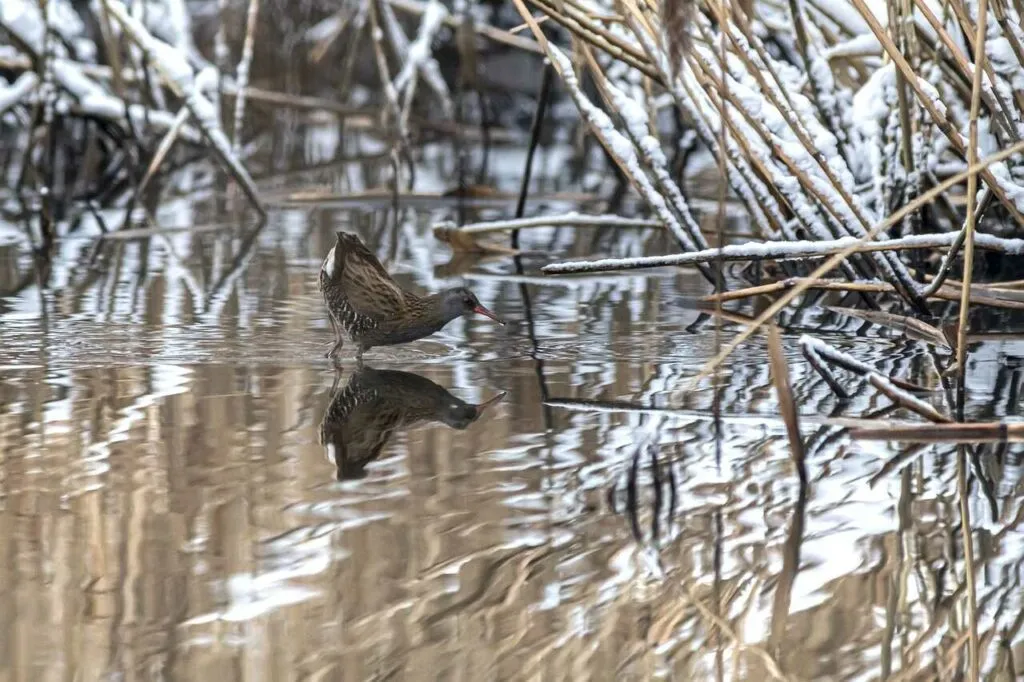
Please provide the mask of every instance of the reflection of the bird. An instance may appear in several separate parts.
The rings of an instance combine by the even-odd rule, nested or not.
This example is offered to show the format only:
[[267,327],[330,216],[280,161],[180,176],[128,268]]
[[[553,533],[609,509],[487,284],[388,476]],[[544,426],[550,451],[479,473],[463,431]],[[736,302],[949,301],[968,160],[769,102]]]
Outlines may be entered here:
[[[328,458],[336,465],[338,480],[362,478],[367,464],[377,458],[394,431],[409,428],[419,423],[439,422],[460,430],[465,429],[480,417],[487,408],[501,400],[506,394],[501,393],[478,406],[464,402],[439,385],[420,375],[396,370],[377,370],[365,365],[351,375],[346,386],[334,391],[320,425],[320,442],[326,449]],[[340,378],[339,373],[335,378],[335,389]]]

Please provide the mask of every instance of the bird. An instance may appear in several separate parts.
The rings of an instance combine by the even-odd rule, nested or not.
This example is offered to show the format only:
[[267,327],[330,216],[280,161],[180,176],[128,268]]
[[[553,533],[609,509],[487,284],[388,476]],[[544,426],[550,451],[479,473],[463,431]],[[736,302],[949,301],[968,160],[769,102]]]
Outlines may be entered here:
[[335,244],[324,258],[319,275],[319,287],[326,305],[336,341],[325,357],[336,358],[343,346],[343,331],[355,343],[357,360],[361,363],[363,352],[372,347],[406,343],[434,334],[456,317],[476,313],[503,325],[503,321],[481,304],[475,295],[466,287],[451,288],[434,294],[421,296],[402,289],[357,235],[339,231]]
[[417,374],[396,370],[377,370],[364,364],[352,374],[344,388],[337,390],[341,374],[337,371],[330,401],[322,417],[319,434],[320,444],[325,447],[328,459],[336,466],[338,480],[363,478],[366,464],[378,458],[383,448],[395,431],[409,428],[419,423],[439,422],[458,430],[463,430],[473,423],[492,405],[502,400],[507,395],[503,392],[478,405],[464,402],[433,381]]

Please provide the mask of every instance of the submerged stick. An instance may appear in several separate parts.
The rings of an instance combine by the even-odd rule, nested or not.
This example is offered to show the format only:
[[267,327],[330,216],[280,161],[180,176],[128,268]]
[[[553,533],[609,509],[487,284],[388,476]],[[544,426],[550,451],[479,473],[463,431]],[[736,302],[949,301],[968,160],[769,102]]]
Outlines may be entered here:
[[814,371],[821,377],[840,400],[848,400],[851,396],[846,389],[835,377],[831,370],[815,350],[803,344],[802,349],[802,353],[805,359]]
[[[929,420],[938,423],[952,422],[950,418],[940,412],[930,404],[909,392],[927,390],[923,387],[892,377],[884,376],[872,367],[818,339],[803,334],[799,341],[804,351],[805,357],[813,357],[819,361],[823,360],[862,376],[877,390],[897,405]],[[831,387],[835,381],[830,375],[822,373]],[[846,395],[846,390],[837,393],[843,399]],[[818,369],[817,365],[812,362],[812,367]]]
[[950,418],[940,413],[936,408],[899,387],[894,384],[893,380],[876,372],[871,372],[867,377],[868,381],[881,393],[898,405],[934,422],[939,423],[952,422]]

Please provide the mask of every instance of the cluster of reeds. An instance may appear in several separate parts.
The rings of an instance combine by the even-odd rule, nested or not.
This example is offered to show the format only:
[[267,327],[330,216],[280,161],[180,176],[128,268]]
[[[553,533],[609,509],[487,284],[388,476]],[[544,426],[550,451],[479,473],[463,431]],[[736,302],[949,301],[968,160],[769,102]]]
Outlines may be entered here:
[[[766,281],[760,268],[750,282],[708,298],[713,302],[781,294],[703,370],[706,377],[731,351],[804,291],[815,289],[857,292],[867,308],[892,307],[911,315],[934,316],[936,301],[959,302],[959,319],[953,330],[929,335],[957,357],[949,373],[962,377],[970,305],[1019,309],[1024,303],[1013,282],[973,283],[975,248],[1016,256],[1024,252],[1016,229],[1024,223],[1024,31],[1020,27],[1020,7],[1005,1],[928,3],[924,0],[888,3],[888,16],[879,16],[862,0],[839,3],[793,0],[783,5],[768,1],[749,7],[702,1],[691,14],[669,11],[648,0],[534,2],[514,1],[589,127],[661,225],[674,237],[681,253],[666,256],[556,263],[544,267],[546,274],[567,274],[692,264],[719,287],[723,261],[773,262],[775,276]],[[746,210],[758,241],[710,248],[668,160],[679,139],[671,114],[689,124],[718,159],[723,178]],[[566,28],[570,40],[556,40],[550,25]],[[588,95],[587,81],[595,84],[600,102]],[[558,222],[587,222],[577,216],[559,217]],[[962,281],[949,279],[956,266],[963,271]],[[690,30],[685,39],[677,35],[680,22]],[[465,233],[490,229],[485,225],[463,229]],[[977,230],[983,216],[988,233]]]
[[[177,144],[189,147],[185,160],[210,155],[237,183],[260,213],[264,210],[251,176],[241,159],[239,135],[246,105],[248,68],[253,56],[252,37],[259,1],[250,2],[248,35],[233,82],[200,55],[193,45],[189,15],[182,0],[127,4],[118,0],[105,0],[81,9],[61,0],[37,3],[29,0],[8,0],[0,8],[0,34],[10,43],[0,50],[0,113],[5,126],[4,175],[16,198],[28,209],[23,213],[41,252],[48,252],[60,222],[69,219],[67,213],[118,204],[143,204],[152,209],[152,202],[138,202]],[[225,133],[221,101],[225,92],[235,96],[233,137]]]
[[[11,0],[0,5],[0,163],[9,195],[21,208],[7,213],[26,223],[40,253],[46,253],[65,223],[74,224],[76,215],[91,213],[105,232],[132,227],[131,220],[108,226],[98,212],[102,207],[141,208],[151,223],[160,192],[153,179],[200,159],[212,159],[240,188],[260,215],[266,210],[248,161],[252,151],[244,137],[248,101],[273,107],[325,112],[343,118],[362,113],[376,120],[375,133],[391,145],[392,191],[411,190],[414,184],[413,146],[421,125],[460,137],[465,93],[478,95],[483,140],[489,143],[488,110],[477,77],[477,50],[482,43],[537,54],[540,46],[529,38],[476,20],[481,10],[474,1],[449,6],[439,0],[344,0],[335,13],[320,21],[299,26],[295,66],[330,62],[340,76],[329,99],[249,86],[256,38],[261,25],[261,0],[217,3],[213,55],[204,56],[194,42],[195,25],[185,0],[101,0],[90,4],[59,0]],[[443,75],[435,50],[451,46],[457,49],[459,62],[455,83]],[[245,9],[241,44],[228,46],[228,26],[234,9]],[[363,109],[350,105],[358,82],[371,97]],[[264,8],[264,12],[292,13],[286,2]]]
[[[860,0],[845,4],[793,1],[785,8],[761,2],[750,15],[718,3],[702,4],[692,23],[692,34],[678,61],[671,58],[678,50],[664,33],[657,5],[626,0],[612,3],[536,4],[548,17],[573,32],[571,51],[550,41],[522,3],[518,4],[589,125],[657,216],[689,251],[705,246],[675,180],[665,173],[665,149],[674,139],[661,134],[666,109],[684,114],[707,146],[721,155],[727,183],[745,206],[759,235],[769,242],[829,242],[852,238],[862,241],[935,231],[947,223],[965,224],[954,189],[976,177],[977,196],[966,204],[970,227],[987,211],[1022,223],[1021,118],[1024,105],[1024,36],[1016,9],[999,1],[976,24],[974,3],[944,3],[941,22],[927,2],[889,3],[890,17],[878,17]],[[853,248],[856,254],[838,267],[852,279],[872,275],[889,283],[908,304],[919,308],[931,293],[896,254]],[[593,80],[604,101],[593,103],[579,85],[585,76]],[[748,250],[748,258],[772,257],[771,247]],[[982,167],[968,171],[985,154]]]

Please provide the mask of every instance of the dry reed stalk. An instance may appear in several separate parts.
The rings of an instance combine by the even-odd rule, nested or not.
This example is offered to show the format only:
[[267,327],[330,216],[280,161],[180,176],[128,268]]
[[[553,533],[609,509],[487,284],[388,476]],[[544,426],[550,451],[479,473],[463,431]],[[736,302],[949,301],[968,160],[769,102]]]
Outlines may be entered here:
[[[782,148],[765,126],[746,106],[730,93],[726,81],[717,75],[715,65],[697,51],[689,54],[692,71],[696,75],[709,100],[714,105],[722,125],[729,131],[729,138],[746,140],[748,156],[758,156],[752,149],[751,142],[729,115],[730,107],[740,114],[742,122],[750,127],[768,151],[759,168],[764,175],[762,179],[778,193],[781,204],[796,212],[807,231],[824,239],[841,236],[834,232],[830,233],[818,228],[819,222],[823,229],[834,224],[828,219],[839,220],[839,215],[832,204],[825,202],[821,187],[813,187],[812,202],[804,211],[797,209],[806,205],[803,199],[803,190],[814,185],[806,172]],[[827,211],[828,217],[821,222],[810,210],[815,205],[820,210]],[[772,157],[782,163],[784,169],[775,172],[770,164]],[[799,181],[797,188],[785,180],[793,176]]]
[[663,21],[663,26],[669,48],[669,55],[674,66],[680,64],[685,50],[689,48],[691,42],[689,32],[689,27],[696,9],[696,2],[688,0],[661,0],[661,13]]
[[[954,66],[959,70],[959,74],[970,83],[973,79],[973,68],[963,51],[955,42],[940,20],[938,19],[924,0],[912,0],[915,10],[921,13],[937,36],[948,56],[952,58]],[[990,86],[986,87],[983,83],[982,97],[990,111],[994,111],[996,108]]]
[[805,450],[800,432],[798,411],[790,380],[789,370],[778,329],[775,325],[769,325],[767,331],[768,350],[772,380],[776,391],[780,414],[785,422],[792,460],[798,472],[801,484],[807,484],[805,457]]
[[[705,243],[702,235],[680,194],[669,193],[668,199],[658,190],[671,184],[667,171],[648,145],[641,139],[644,135],[632,125],[626,125],[627,135],[620,133],[606,113],[592,104],[581,88],[570,61],[559,49],[550,43],[537,25],[521,0],[514,0],[520,13],[547,54],[555,70],[561,77],[574,101],[589,125],[592,132],[634,187],[648,202],[661,222],[668,227],[671,234],[683,247],[693,249],[696,245]],[[706,267],[698,266],[709,281],[715,281],[713,274]],[[640,161],[641,154],[645,157],[647,168],[653,168],[654,181]],[[614,96],[612,85],[606,81],[601,85]],[[630,103],[620,98],[619,103],[625,106]]]
[[178,136],[181,129],[190,114],[188,107],[183,107],[179,111],[172,126],[165,135],[154,153],[146,172],[135,191],[136,197],[142,196],[151,179],[158,171]]
[[927,444],[952,443],[956,444],[983,443],[1024,442],[1024,424],[1003,422],[977,423],[961,423],[936,424],[917,426],[879,424],[873,427],[857,427],[851,430],[850,435],[854,438],[869,440],[886,440]]
[[[711,136],[716,140],[724,140],[723,144],[730,146],[733,142],[742,149],[742,154],[753,160],[752,166],[758,177],[756,182],[766,187],[774,200],[769,206],[776,206],[779,214],[785,209],[794,212],[802,230],[821,240],[833,239],[837,234],[827,229],[831,222],[823,207],[808,203],[800,187],[794,187],[788,175],[776,168],[766,154],[755,151],[751,143],[737,127],[737,122],[727,113],[728,89],[724,89],[727,97],[721,97],[705,72],[700,71],[700,88],[687,91],[692,97],[694,91],[704,90],[707,98],[723,124],[717,136]],[[777,233],[791,240],[797,239],[796,233],[782,217],[775,221],[778,226]],[[766,142],[770,153],[781,149],[768,135],[763,134],[759,136],[762,144]],[[798,170],[798,183],[809,182],[809,176]],[[842,266],[852,280],[857,274],[844,262]],[[708,62],[692,58],[695,63],[707,66]],[[743,116],[745,123],[753,119]],[[793,162],[789,163],[791,169],[797,167]],[[717,148],[719,143],[715,142],[711,148]],[[728,135],[723,135],[722,130],[728,130]]]
[[105,48],[111,63],[112,80],[114,92],[123,100],[127,91],[122,74],[121,56],[119,47],[114,39],[113,30],[109,12],[105,3],[100,1],[100,19],[98,23]]
[[[923,88],[917,75],[863,0],[850,0],[864,19],[898,69],[903,73],[921,104],[939,129],[958,153],[966,158],[968,146],[962,135],[949,120]],[[998,180],[986,169],[979,173],[987,186],[991,188],[995,195],[1018,224],[1024,224],[1024,216]]]
[[[734,135],[729,137],[727,149],[731,172],[726,173],[725,178],[744,202],[752,219],[763,233],[791,235],[787,230],[787,221],[783,216],[784,208],[790,204],[779,188],[769,180],[770,174],[763,159],[751,152],[750,146],[743,137]],[[721,100],[711,97],[709,92],[707,97],[713,111],[694,105],[690,108],[690,112],[697,122],[701,137],[710,149],[715,147],[713,128],[711,121],[714,115],[721,116],[723,112]],[[675,81],[672,94],[677,106],[684,110],[683,101],[697,102],[696,95],[704,87],[704,83],[693,84],[683,81]]]
[[[235,98],[244,93],[247,99],[290,108],[326,111],[344,116],[352,116],[365,115],[369,109],[346,106],[334,100],[292,93],[277,92],[248,85],[244,87],[225,78],[222,82],[222,95]],[[119,69],[107,65],[73,62],[75,68],[87,77],[100,81],[110,81],[114,90],[119,91],[115,81],[121,81],[121,88],[132,86],[140,86],[143,79],[139,69],[123,67]],[[16,71],[30,72],[33,67],[32,59],[24,57],[0,54],[0,66]]]
[[879,282],[851,282],[839,279],[813,279],[805,277],[793,277],[788,279],[723,292],[719,294],[710,294],[701,298],[701,302],[710,303],[717,301],[724,302],[738,300],[790,290],[799,284],[806,283],[808,289],[827,291],[860,292],[865,293],[886,293],[893,292],[891,285]]
[[[380,17],[378,11],[379,3],[371,0],[369,8],[369,15],[373,50],[380,84],[385,96],[386,106],[382,116],[385,128],[392,127],[391,155],[394,159],[396,154],[407,153],[408,139],[408,132],[399,99],[399,94],[394,86],[383,45],[384,35],[380,25]],[[400,171],[397,163],[393,163],[394,174],[393,181],[393,189],[398,187]]]
[[246,25],[246,31],[241,58],[236,73],[238,92],[235,102],[234,115],[234,124],[232,130],[232,149],[238,154],[241,144],[241,133],[245,110],[246,96],[246,90],[249,80],[249,74],[254,52],[254,44],[260,5],[260,0],[249,0]]
[[[965,580],[967,584],[967,603],[969,630],[968,660],[970,680],[976,682],[980,677],[980,657],[978,634],[978,608],[974,566],[973,540],[968,499],[966,453],[962,444],[958,447],[957,468],[957,484],[960,506],[962,540],[964,549]],[[978,177],[973,175],[968,178],[967,203],[967,215],[965,227],[964,260],[964,279],[961,285],[961,295],[956,348],[957,371],[959,378],[956,403],[958,420],[963,420],[966,395],[966,369],[967,333],[971,282],[973,271],[976,221],[975,202]],[[978,0],[978,21],[974,44],[975,58],[972,88],[967,157],[969,165],[975,165],[978,157],[978,130],[981,98],[982,68],[986,61],[985,52],[988,5],[987,0]]]
[[[973,271],[976,221],[977,176],[969,176],[967,187],[967,214],[964,230],[964,277],[961,287],[962,294],[960,304],[956,350],[959,384],[957,395],[958,418],[963,419],[963,406],[965,397],[966,353],[966,341],[970,301],[970,290]],[[986,35],[985,30],[987,23],[987,0],[979,0],[979,20],[975,37],[976,55],[973,74],[967,157],[968,163],[972,165],[977,162],[978,129],[978,119],[980,114],[982,71],[981,67],[985,59],[984,50]],[[972,661],[976,661],[976,630],[972,644]]]
[[[791,208],[804,207],[801,218],[805,226],[820,239],[837,238],[849,235],[862,235],[869,223],[848,193],[801,128],[800,116],[790,110],[777,98],[771,96],[771,89],[758,74],[759,68],[744,59],[744,50],[738,50],[741,59],[748,64],[748,71],[789,125],[789,132],[797,136],[798,146],[788,145],[783,150],[783,141],[767,130],[763,121],[751,115],[746,107],[732,96],[725,80],[716,75],[711,65],[694,50],[692,57],[704,70],[704,77],[710,81],[712,88],[722,93],[725,99],[743,115],[744,122],[751,127],[769,151],[771,157],[782,163],[786,172],[775,180],[775,184],[788,187],[790,177],[799,180],[799,189],[791,187],[786,190],[786,201]],[[874,263],[907,301],[923,310],[923,303],[914,283],[899,260],[886,254],[872,256]],[[823,172],[823,178],[814,178],[801,161],[809,157]],[[812,206],[823,216],[822,228],[818,228],[815,216],[809,212]]]
[[[713,303],[718,298],[724,301],[737,300],[780,292],[791,292],[797,288],[801,288],[800,294],[807,290],[841,291],[871,293],[896,293],[891,285],[879,282],[853,282],[809,276],[791,278],[703,297],[701,301]],[[1020,297],[1008,298],[1007,295],[1020,293],[1016,290],[1001,290],[991,287],[974,286],[971,291],[971,304],[1014,310],[1024,310],[1024,301]],[[935,299],[960,302],[961,294],[960,288],[949,285],[943,285],[932,295]]]
[[[739,37],[734,34],[733,27],[721,14],[715,13],[720,25],[725,27],[724,32],[735,49],[736,55],[744,64],[769,101],[782,116],[806,152],[821,171],[841,200],[864,230],[870,227],[870,221],[859,201],[847,190],[815,143],[811,140],[808,125],[796,109],[767,58],[763,58],[758,65],[749,60],[747,48],[753,44],[760,47],[760,43],[749,33]],[[772,146],[776,155],[787,167],[813,193],[813,185],[800,169],[794,170],[795,162],[782,152],[771,140],[771,134],[759,123],[754,129]],[[766,71],[775,77],[775,85],[769,85],[762,72]],[[830,210],[841,227],[847,225],[840,215]],[[746,114],[746,108],[730,98],[738,110]],[[823,206],[830,206],[820,197],[816,197]],[[721,89],[725,81],[714,84]],[[764,54],[763,50],[756,50],[757,54]],[[713,10],[717,5],[710,3]]]
[[[494,42],[536,54],[542,54],[541,48],[535,41],[515,35],[515,31],[506,31],[485,23],[474,21],[474,29],[476,33]],[[422,16],[425,11],[425,3],[412,0],[388,0],[389,5],[402,12],[413,15]],[[459,21],[455,16],[447,16],[444,20],[445,24],[454,29],[458,29]]]
[[[560,24],[578,38],[597,47],[614,58],[627,64],[633,68],[656,81],[661,82],[660,76],[632,46],[585,19],[583,20],[560,13],[555,4],[546,0],[531,0],[533,4],[543,11],[553,21]],[[524,8],[521,12],[526,23],[536,25],[528,11]],[[541,40],[535,31],[535,36],[544,49],[543,44],[547,40]]]
[[577,32],[579,36],[601,47],[613,57],[641,70],[649,67],[643,51],[606,28],[572,3],[565,0],[529,0],[552,19]]
[[224,96],[240,98],[244,95],[248,100],[270,104],[277,106],[315,111],[323,111],[342,116],[362,116],[372,112],[371,109],[348,106],[335,101],[313,96],[306,96],[272,91],[246,85],[228,82],[224,86]]
[[827,306],[828,310],[860,319],[867,322],[905,333],[908,337],[929,343],[941,348],[950,348],[943,331],[921,320],[911,317],[888,312],[835,306]]

